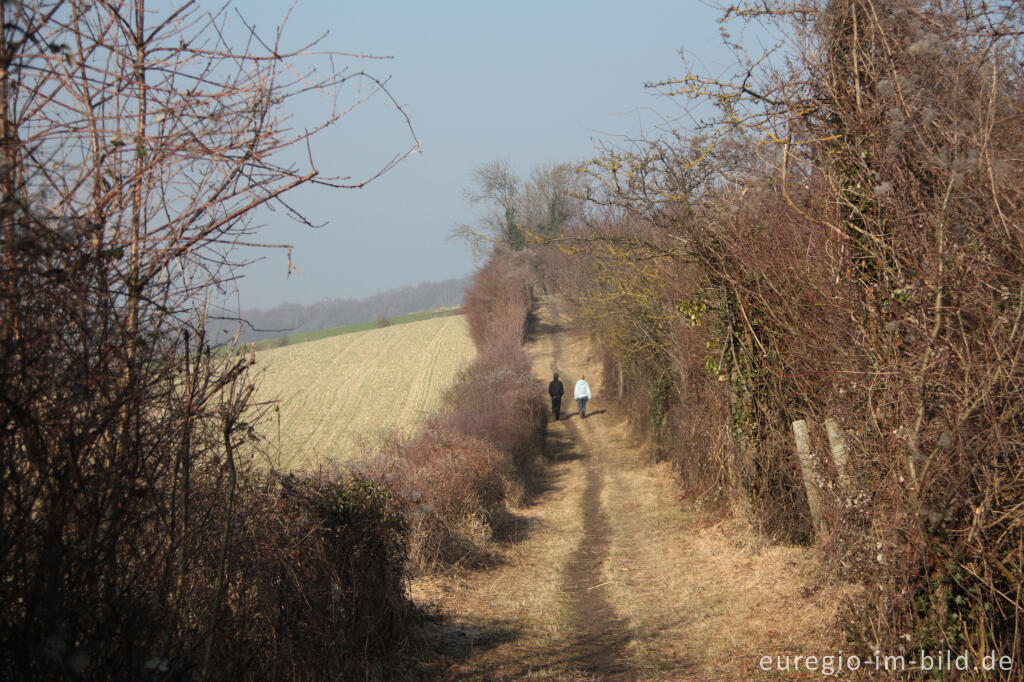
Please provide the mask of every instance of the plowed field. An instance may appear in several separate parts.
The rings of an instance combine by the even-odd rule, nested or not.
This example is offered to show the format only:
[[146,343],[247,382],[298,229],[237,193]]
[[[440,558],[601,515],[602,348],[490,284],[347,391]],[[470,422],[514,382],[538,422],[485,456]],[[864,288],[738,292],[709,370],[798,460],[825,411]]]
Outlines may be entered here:
[[279,417],[273,410],[260,427],[281,467],[308,470],[333,461],[372,457],[381,433],[410,434],[425,417],[440,407],[442,396],[476,354],[463,316],[448,316],[350,334],[257,352],[257,363],[264,373],[257,400],[278,399]]

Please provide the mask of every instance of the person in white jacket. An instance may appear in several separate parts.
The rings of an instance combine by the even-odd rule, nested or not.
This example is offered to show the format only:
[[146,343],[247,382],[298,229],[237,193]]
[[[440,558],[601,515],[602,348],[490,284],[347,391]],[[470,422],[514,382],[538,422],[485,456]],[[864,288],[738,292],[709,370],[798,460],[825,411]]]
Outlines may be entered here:
[[581,418],[586,418],[586,401],[592,397],[591,389],[585,379],[585,375],[581,375],[580,380],[576,383],[574,391],[574,397],[577,401]]

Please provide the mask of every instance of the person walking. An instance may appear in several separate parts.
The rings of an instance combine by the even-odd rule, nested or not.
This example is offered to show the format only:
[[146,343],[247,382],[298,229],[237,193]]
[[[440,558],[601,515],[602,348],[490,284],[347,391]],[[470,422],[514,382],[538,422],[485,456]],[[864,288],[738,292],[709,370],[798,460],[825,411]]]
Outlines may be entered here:
[[581,375],[580,380],[576,383],[574,391],[574,396],[578,403],[579,413],[582,419],[586,417],[586,401],[592,397],[591,389],[585,379],[585,375]]
[[552,411],[555,420],[560,420],[560,409],[562,396],[564,395],[564,387],[562,383],[559,379],[558,373],[554,373],[553,379],[549,384],[548,392],[551,398]]

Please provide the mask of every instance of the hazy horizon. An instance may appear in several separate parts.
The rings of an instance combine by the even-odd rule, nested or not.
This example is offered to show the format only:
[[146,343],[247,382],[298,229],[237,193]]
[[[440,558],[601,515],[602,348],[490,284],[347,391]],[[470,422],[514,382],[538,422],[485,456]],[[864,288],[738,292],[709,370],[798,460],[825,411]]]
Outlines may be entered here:
[[[643,84],[683,73],[679,51],[718,74],[731,59],[718,34],[718,12],[698,2],[525,3],[495,7],[466,2],[433,3],[428,9],[411,2],[385,2],[348,6],[317,0],[299,0],[292,12],[285,30],[286,45],[298,46],[327,32],[320,49],[395,57],[386,61],[355,59],[338,65],[367,71],[384,80],[409,117],[423,150],[364,188],[350,191],[306,186],[286,197],[288,204],[324,228],[310,230],[278,212],[263,211],[254,218],[258,241],[294,244],[290,260],[297,269],[287,276],[288,255],[283,249],[246,250],[241,257],[261,259],[246,268],[230,307],[267,309],[283,303],[306,304],[330,298],[362,298],[404,286],[466,276],[477,267],[465,246],[445,239],[454,224],[473,219],[461,191],[475,165],[505,158],[524,177],[536,163],[577,161],[595,156],[595,143],[649,134],[662,119],[680,115],[679,104],[645,89]],[[311,151],[323,174],[364,177],[410,144],[408,131],[389,100],[375,96],[318,138]],[[239,9],[261,34],[272,34],[288,9],[244,6]],[[285,111],[295,128],[309,124],[326,101],[307,98],[298,110]],[[343,103],[366,92],[342,92]]]
[[472,273],[467,273],[466,275],[413,282],[389,287],[379,291],[374,291],[362,296],[349,296],[328,294],[316,299],[302,302],[298,301],[284,300],[269,306],[252,306],[242,309],[242,313],[257,311],[265,312],[287,306],[308,306],[320,303],[339,301],[348,301],[359,302],[385,295],[400,292],[407,289],[415,289],[426,286],[453,282],[469,278]]

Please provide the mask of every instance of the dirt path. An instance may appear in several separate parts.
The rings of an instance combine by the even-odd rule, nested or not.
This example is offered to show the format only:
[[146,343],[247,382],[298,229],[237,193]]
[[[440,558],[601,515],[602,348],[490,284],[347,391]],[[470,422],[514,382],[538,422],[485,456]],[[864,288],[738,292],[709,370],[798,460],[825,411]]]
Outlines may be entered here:
[[[602,375],[586,341],[570,333],[553,300],[541,304],[537,332],[528,347],[535,374],[546,383],[553,371],[559,371],[568,393],[583,372],[595,393],[586,419],[580,419],[573,400],[562,402],[569,418],[550,424],[548,448],[551,461],[542,490],[510,519],[511,530],[498,566],[484,571],[460,571],[413,581],[414,600],[444,614],[447,635],[444,655],[429,666],[430,677],[455,680],[707,680],[780,679],[780,673],[760,670],[761,655],[830,654],[839,650],[829,627],[841,591],[819,576],[810,550],[767,545],[737,519],[713,520],[678,499],[670,470],[649,462],[643,444],[631,442],[623,415],[602,399]],[[817,679],[788,672],[784,679]]]

